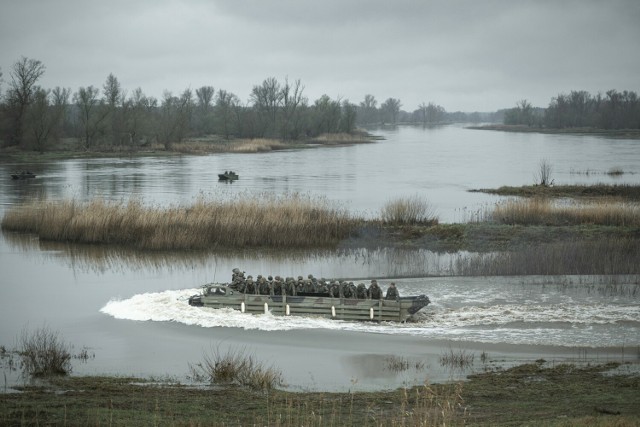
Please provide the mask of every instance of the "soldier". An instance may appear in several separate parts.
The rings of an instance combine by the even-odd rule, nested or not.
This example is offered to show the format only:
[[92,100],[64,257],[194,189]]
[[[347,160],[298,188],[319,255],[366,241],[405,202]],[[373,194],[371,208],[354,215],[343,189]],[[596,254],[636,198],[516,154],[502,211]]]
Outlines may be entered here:
[[244,277],[244,272],[240,271],[237,267],[232,270],[232,277],[231,286],[232,288],[240,290],[240,282],[244,282],[245,278]]
[[246,280],[246,284],[245,288],[244,293],[249,294],[255,294],[257,290],[255,285],[253,281],[253,276],[249,275]]
[[305,292],[304,291],[304,281],[302,277],[303,276],[298,276],[298,278],[296,284],[296,289],[297,293]]
[[329,293],[331,297],[336,298],[340,297],[340,287],[338,283],[335,280],[331,282],[329,288]]
[[354,283],[353,282],[349,282],[348,285],[351,297],[352,298],[357,298],[357,289]]
[[375,279],[374,278],[371,282],[369,289],[369,294],[371,299],[382,299],[382,292]]
[[329,288],[325,279],[323,278],[317,282],[317,292],[323,294],[328,294],[329,292]]
[[280,276],[276,276],[273,282],[273,291],[274,295],[282,295],[283,293],[283,285]]
[[356,295],[358,299],[365,299],[369,298],[367,289],[364,283],[360,282],[357,286],[356,291]]
[[268,281],[263,277],[261,277],[260,288],[260,294],[263,295],[273,295],[273,289],[269,281]]
[[237,276],[240,272],[239,268],[234,268],[232,271],[232,280],[230,281],[234,282]]
[[341,297],[346,298],[352,298],[351,291],[351,289],[346,281],[342,281],[340,287],[342,292],[340,293],[342,294]]
[[289,295],[293,296],[297,295],[297,290],[295,280],[291,277],[287,277],[285,282],[287,295]]
[[315,288],[312,284],[311,280],[308,279],[303,281],[303,289],[305,293],[313,293],[315,292]]
[[385,299],[390,300],[397,300],[399,297],[399,293],[396,287],[394,282],[391,282],[387,291]]

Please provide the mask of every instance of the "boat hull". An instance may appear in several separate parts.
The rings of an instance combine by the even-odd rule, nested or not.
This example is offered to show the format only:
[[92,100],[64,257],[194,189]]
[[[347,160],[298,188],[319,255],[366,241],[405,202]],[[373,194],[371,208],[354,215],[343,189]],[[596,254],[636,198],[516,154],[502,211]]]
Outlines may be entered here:
[[225,285],[205,285],[202,294],[191,296],[188,303],[193,306],[200,306],[212,308],[230,308],[247,313],[258,314],[269,313],[273,315],[290,316],[307,316],[352,321],[393,321],[400,322],[405,321],[418,311],[429,304],[429,299],[425,296],[405,297],[394,300],[335,298],[327,295],[311,294],[291,296],[287,295],[257,295],[241,293]]

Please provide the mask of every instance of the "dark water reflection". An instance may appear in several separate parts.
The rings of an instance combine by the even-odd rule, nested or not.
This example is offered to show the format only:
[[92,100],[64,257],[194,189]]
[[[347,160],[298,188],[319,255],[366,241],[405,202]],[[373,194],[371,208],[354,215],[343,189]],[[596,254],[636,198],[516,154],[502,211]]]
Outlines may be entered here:
[[9,249],[26,254],[35,251],[45,258],[67,266],[77,272],[101,274],[107,272],[149,272],[188,269],[202,269],[209,272],[209,281],[225,282],[230,279],[230,270],[239,266],[249,274],[292,276],[311,273],[316,277],[337,278],[353,278],[420,277],[449,274],[452,263],[460,254],[441,254],[426,250],[380,249],[298,250],[267,251],[256,249],[213,251],[186,251],[182,252],[142,251],[124,247],[99,245],[86,245],[41,241],[34,236],[4,232],[3,237]]

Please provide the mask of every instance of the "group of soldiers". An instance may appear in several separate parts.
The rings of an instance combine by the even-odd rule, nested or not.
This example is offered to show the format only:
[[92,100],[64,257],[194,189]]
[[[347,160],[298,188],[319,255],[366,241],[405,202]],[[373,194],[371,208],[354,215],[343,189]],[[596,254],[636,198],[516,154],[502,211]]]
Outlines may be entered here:
[[[293,277],[270,276],[265,277],[259,274],[254,281],[253,276],[249,275],[245,278],[244,272],[235,267],[232,272],[232,279],[230,287],[244,293],[262,295],[286,295],[290,296],[301,295],[313,296],[315,294],[326,295],[337,298],[378,299],[383,299],[383,291],[374,278],[368,287],[363,282],[356,285],[352,282],[334,280],[328,281],[323,278],[317,279],[310,273],[305,280],[302,276],[298,276],[297,280]],[[391,282],[384,298],[394,300],[400,298],[395,283]]]

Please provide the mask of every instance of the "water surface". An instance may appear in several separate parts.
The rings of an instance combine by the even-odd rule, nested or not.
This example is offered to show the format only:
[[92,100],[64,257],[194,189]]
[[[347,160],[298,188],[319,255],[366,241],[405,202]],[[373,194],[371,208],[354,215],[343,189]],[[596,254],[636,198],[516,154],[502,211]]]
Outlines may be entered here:
[[[403,250],[299,251],[295,252],[242,250],[231,253],[148,253],[125,249],[40,242],[35,237],[4,233],[0,237],[0,345],[14,349],[22,330],[46,326],[59,331],[77,352],[84,348],[96,356],[86,363],[74,362],[74,373],[172,376],[186,381],[189,363],[196,363],[211,349],[242,348],[282,370],[289,388],[296,390],[335,390],[388,388],[451,379],[454,374],[440,364],[441,355],[451,351],[475,354],[474,369],[484,369],[479,356],[484,353],[492,361],[569,360],[635,360],[640,342],[640,295],[635,277],[433,277],[449,274],[451,262],[461,255]],[[427,129],[407,127],[378,131],[385,139],[376,143],[256,154],[71,160],[22,165],[0,162],[0,210],[33,197],[124,200],[134,196],[154,205],[187,204],[199,197],[238,198],[264,193],[298,192],[326,198],[356,213],[372,216],[392,197],[420,195],[430,200],[443,222],[463,221],[503,198],[467,191],[473,189],[532,183],[541,158],[550,161],[555,184],[637,183],[640,179],[640,152],[637,141],[586,136],[501,133],[450,126]],[[376,324],[327,321],[321,319],[242,315],[238,312],[187,307],[185,299],[206,281],[228,281],[234,266],[253,274],[352,278],[356,281],[377,278],[385,285],[394,279],[403,295],[427,293],[433,302],[412,324]],[[35,180],[12,181],[9,172],[28,168],[39,175]],[[399,372],[388,369],[390,357],[412,361],[414,368]],[[217,174],[227,169],[237,170],[241,178],[231,184],[217,181]],[[613,168],[623,169],[624,175],[614,178],[606,173]]]

